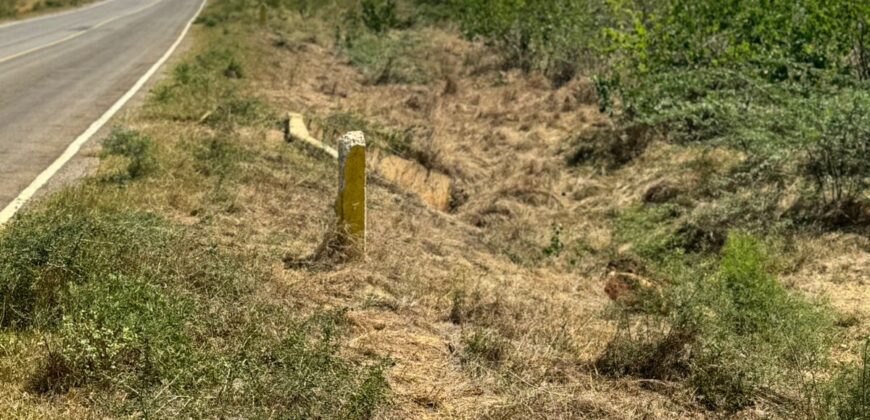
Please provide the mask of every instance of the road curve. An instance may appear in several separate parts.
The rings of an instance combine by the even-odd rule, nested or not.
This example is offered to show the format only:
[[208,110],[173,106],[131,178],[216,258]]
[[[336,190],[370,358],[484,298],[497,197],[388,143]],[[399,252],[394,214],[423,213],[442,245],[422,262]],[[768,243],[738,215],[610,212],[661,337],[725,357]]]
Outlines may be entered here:
[[109,0],[75,11],[0,26],[0,210],[7,206],[65,151],[66,147],[129,91],[139,80],[171,47],[200,7],[203,0]]

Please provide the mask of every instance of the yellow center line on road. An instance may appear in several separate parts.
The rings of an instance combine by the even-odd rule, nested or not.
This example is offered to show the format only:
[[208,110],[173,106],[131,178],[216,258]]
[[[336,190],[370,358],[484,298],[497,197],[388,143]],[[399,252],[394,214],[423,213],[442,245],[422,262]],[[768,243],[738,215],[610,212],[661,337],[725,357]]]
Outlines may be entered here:
[[158,4],[164,0],[156,0],[143,7],[132,11],[128,13],[113,17],[109,19],[100,22],[95,25],[55,41],[17,53],[9,56],[0,58],[0,64],[19,58],[32,53],[64,43],[79,37],[91,31],[99,28],[119,19],[139,13]]

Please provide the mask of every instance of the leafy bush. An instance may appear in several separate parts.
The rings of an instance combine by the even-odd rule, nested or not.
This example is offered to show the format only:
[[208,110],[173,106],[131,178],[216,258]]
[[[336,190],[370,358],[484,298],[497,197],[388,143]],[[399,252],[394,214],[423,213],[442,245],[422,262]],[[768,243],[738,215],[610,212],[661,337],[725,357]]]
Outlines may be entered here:
[[743,189],[774,191],[773,196],[797,179],[805,185],[816,184],[817,194],[802,199],[798,211],[786,214],[798,220],[860,225],[867,222],[867,147],[863,116],[867,114],[866,82],[862,81],[870,8],[863,3],[808,0],[759,2],[714,0],[701,2],[664,1],[651,4],[642,1],[612,2],[608,4],[609,23],[605,27],[611,53],[608,75],[595,78],[602,107],[616,113],[623,127],[647,126],[661,130],[669,141],[730,147],[748,154],[747,162],[732,173],[724,195]]
[[35,324],[56,325],[61,318],[65,307],[61,305],[73,284],[82,284],[94,278],[118,274],[138,275],[144,268],[140,263],[166,246],[170,238],[155,217],[146,214],[130,213],[107,213],[64,202],[64,197],[58,197],[42,210],[31,212],[19,218],[4,230],[0,239],[0,276],[3,310],[0,326],[22,328]]
[[396,0],[362,0],[361,4],[362,10],[362,20],[367,28],[377,33],[383,33],[390,29],[398,27],[400,23],[397,14]]
[[558,84],[566,82],[574,77],[583,67],[588,65],[599,38],[601,19],[606,16],[602,13],[603,2],[584,0],[525,1],[521,0],[471,0],[450,2],[455,17],[461,24],[466,37],[483,39],[503,56],[507,65],[529,71],[537,70],[542,72]]
[[188,303],[177,297],[170,298],[157,286],[123,276],[111,275],[106,277],[93,279],[79,285],[72,285],[63,303],[64,313],[57,336],[59,347],[49,359],[48,364],[35,380],[39,390],[61,390],[74,386],[81,386],[92,383],[107,385],[113,384],[140,387],[159,382],[160,378],[177,377],[181,368],[189,363],[191,352],[189,341],[184,333],[184,323],[189,314]]
[[825,201],[831,204],[839,210],[847,212],[846,216],[852,219],[859,219],[862,214],[849,214],[848,205],[858,205],[856,213],[863,211],[860,206],[870,206],[870,197],[865,196],[870,189],[870,95],[857,93],[852,97],[838,98],[837,107],[828,112],[818,137],[808,145],[808,157],[804,170],[815,182],[818,191]]
[[[859,85],[810,87],[801,84],[768,82],[751,69],[743,70],[703,68],[690,70],[678,69],[645,76],[641,85],[621,87],[624,111],[621,115],[623,129],[616,134],[640,127],[652,127],[664,133],[669,141],[693,147],[725,147],[742,153],[747,157],[717,188],[718,196],[726,196],[742,189],[765,190],[774,195],[779,194],[789,184],[799,180],[806,193],[815,186],[816,194],[806,194],[799,207],[787,216],[806,221],[837,221],[842,224],[861,225],[868,208],[867,184],[870,155],[866,131],[866,117],[870,97]],[[610,166],[627,163],[643,149],[646,135],[638,131],[624,142],[612,135],[583,139],[570,159],[571,163],[599,162]],[[830,217],[832,211],[845,217]],[[770,213],[764,217],[776,218],[776,214]]]
[[726,242],[721,260],[717,264],[701,263],[684,264],[679,257],[667,259],[662,266],[670,273],[672,286],[665,290],[664,306],[650,306],[638,313],[636,308],[626,308],[620,330],[599,362],[600,367],[611,374],[639,376],[656,379],[686,379],[696,391],[700,400],[711,408],[733,410],[752,404],[771,392],[799,393],[803,375],[825,367],[832,323],[823,307],[815,306],[786,290],[768,271],[768,258],[758,240],[744,234],[733,233]]
[[115,128],[108,137],[102,142],[102,151],[103,157],[110,156],[119,156],[125,158],[127,162],[124,173],[114,176],[113,181],[120,182],[137,179],[154,169],[156,162],[154,158],[154,145],[152,140],[148,137],[136,131],[120,128]]
[[772,82],[809,76],[808,69],[824,69],[848,72],[854,64],[844,59],[852,53],[857,41],[867,36],[868,28],[862,24],[870,13],[870,6],[859,2],[833,2],[818,0],[777,0],[763,3],[747,0],[730,1],[714,0],[688,3],[677,0],[668,0],[650,4],[642,0],[622,2],[610,2],[609,9],[615,24],[608,28],[607,32],[615,47],[625,59],[623,63],[639,73],[653,73],[673,68],[724,67],[747,64],[764,68],[766,78]]
[[381,35],[365,32],[355,33],[351,32],[346,33],[341,45],[342,50],[353,66],[359,69],[363,74],[367,83],[380,85],[389,84],[423,84],[429,81],[430,71],[423,56],[426,47],[425,40],[416,34],[405,32]]

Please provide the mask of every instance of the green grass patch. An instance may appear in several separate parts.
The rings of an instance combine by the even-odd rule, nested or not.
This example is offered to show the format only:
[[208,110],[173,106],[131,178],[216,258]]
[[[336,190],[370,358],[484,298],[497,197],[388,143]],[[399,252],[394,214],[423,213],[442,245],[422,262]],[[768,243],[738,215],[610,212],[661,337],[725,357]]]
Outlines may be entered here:
[[64,314],[63,301],[72,285],[85,283],[93,278],[112,274],[140,276],[147,274],[150,268],[142,265],[143,261],[157,260],[170,238],[168,232],[162,228],[159,219],[147,213],[120,214],[113,212],[106,212],[77,200],[75,192],[69,192],[55,197],[40,208],[20,217],[0,234],[0,247],[3,251],[0,257],[0,275],[2,279],[4,308],[1,324],[6,327],[25,328],[34,325],[56,325]]
[[[685,380],[695,391],[700,401],[712,409],[738,410],[775,395],[786,395],[793,401],[802,401],[814,397],[803,393],[807,386],[807,378],[828,368],[828,353],[833,335],[833,318],[825,306],[813,303],[784,288],[770,271],[771,260],[764,247],[757,239],[742,233],[731,233],[718,261],[684,263],[679,257],[671,259],[661,267],[670,274],[671,284],[665,289],[663,305],[650,306],[639,312],[635,306],[622,312],[619,332],[599,362],[599,368],[614,375],[634,375],[652,379]],[[788,411],[802,406],[798,403],[781,408]]]
[[542,2],[532,2],[508,0],[471,0],[444,2],[454,20],[458,20],[467,38],[482,39],[503,57],[504,65],[528,71],[540,71],[557,84],[565,83],[593,65],[593,55],[601,38],[601,28],[605,2],[584,0],[558,0]]
[[864,344],[861,360],[856,365],[847,367],[837,376],[828,389],[824,401],[826,409],[821,412],[822,416],[841,419],[870,419],[870,338]]
[[407,31],[402,31],[393,33],[376,33],[368,32],[346,33],[341,41],[341,49],[354,67],[358,68],[363,75],[366,82],[372,84],[424,84],[430,81],[433,71],[432,65],[426,59],[426,44],[420,33]]
[[[33,351],[45,352],[40,365],[26,374],[29,393],[65,393],[74,388],[90,391],[93,411],[127,416],[136,412],[201,417],[265,416],[278,411],[292,418],[367,418],[386,400],[388,388],[383,374],[389,363],[379,359],[348,360],[339,355],[345,323],[342,311],[306,317],[258,297],[256,289],[268,275],[249,266],[249,257],[223,252],[198,231],[169,222],[159,216],[127,207],[132,201],[124,194],[137,194],[133,187],[119,190],[111,184],[85,181],[85,185],[62,192],[17,218],[0,233],[0,298],[4,303],[2,325],[8,334],[42,335],[44,347],[3,354],[8,359],[29,357]],[[122,400],[113,397],[118,391],[129,394]],[[184,153],[184,148],[167,152]]]
[[117,157],[123,160],[123,164],[121,170],[107,176],[105,180],[118,183],[124,183],[141,177],[153,171],[156,165],[154,154],[155,147],[152,139],[138,132],[116,127],[102,143],[102,151],[101,156],[104,160],[109,157]]
[[191,303],[184,298],[172,297],[159,286],[143,280],[119,275],[107,275],[78,284],[72,284],[64,294],[64,311],[52,345],[41,371],[32,379],[31,388],[39,392],[58,391],[90,385],[136,389],[156,384],[163,378],[178,378],[189,365],[192,353],[190,342],[184,331],[185,323],[190,315]]
[[244,49],[239,39],[249,35],[241,30],[229,32],[225,29],[209,27],[211,42],[191,60],[185,61],[174,68],[171,78],[154,89],[145,108],[146,115],[155,118],[200,122],[216,127],[251,125],[266,125],[276,123],[276,118],[271,110],[258,98],[250,96],[244,78],[246,71],[242,63],[246,62]]

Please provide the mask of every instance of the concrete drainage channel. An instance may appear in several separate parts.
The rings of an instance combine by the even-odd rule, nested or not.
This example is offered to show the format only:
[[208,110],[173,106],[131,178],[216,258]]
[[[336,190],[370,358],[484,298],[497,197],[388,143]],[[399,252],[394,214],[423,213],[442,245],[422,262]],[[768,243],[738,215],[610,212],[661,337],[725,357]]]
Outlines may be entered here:
[[[428,169],[419,163],[390,154],[378,149],[367,150],[366,165],[368,170],[375,173],[388,182],[408,192],[412,193],[429,206],[443,212],[449,211],[452,184],[452,180],[447,175]],[[309,149],[335,159],[340,158],[337,150],[310,135],[302,114],[296,113],[289,113],[286,120],[285,133],[285,140],[299,144]]]

